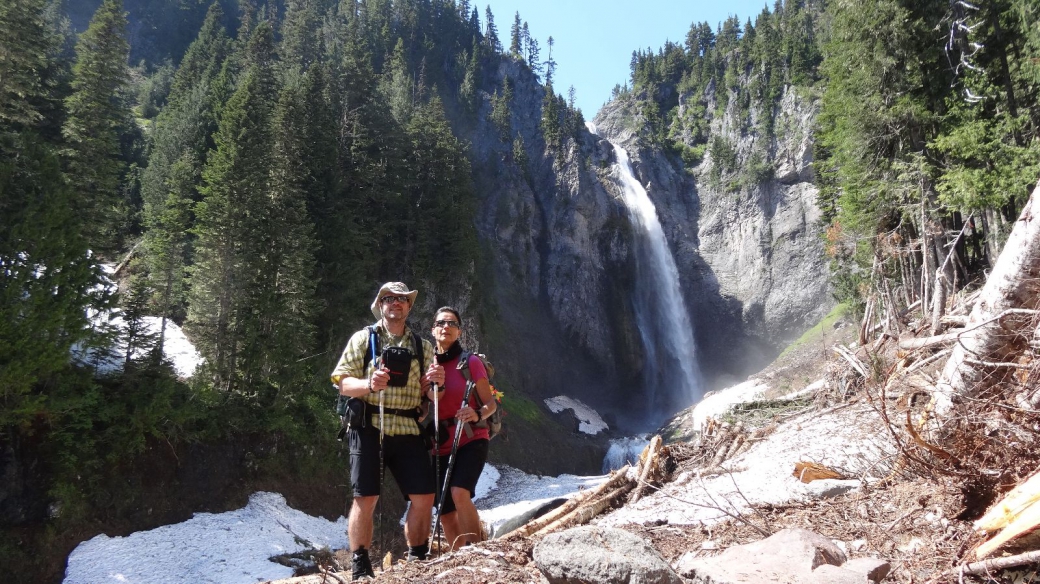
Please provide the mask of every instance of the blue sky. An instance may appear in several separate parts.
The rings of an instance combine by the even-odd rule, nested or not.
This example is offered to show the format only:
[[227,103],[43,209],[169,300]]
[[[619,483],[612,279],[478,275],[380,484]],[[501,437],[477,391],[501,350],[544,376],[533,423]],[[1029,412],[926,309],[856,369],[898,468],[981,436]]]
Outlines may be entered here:
[[693,0],[471,0],[479,10],[482,26],[486,26],[485,9],[490,5],[501,42],[507,49],[510,41],[510,29],[517,11],[528,24],[531,35],[538,40],[542,60],[548,57],[548,36],[554,37],[553,57],[557,64],[554,82],[556,92],[566,97],[568,88],[572,85],[576,88],[576,100],[586,119],[591,119],[602,105],[608,100],[615,85],[623,85],[629,80],[629,64],[633,50],[652,48],[655,52],[668,40],[682,44],[692,22],[707,22],[714,28],[731,14],[737,15],[743,24],[749,16],[753,21],[766,5],[765,0],[731,0],[727,2]]

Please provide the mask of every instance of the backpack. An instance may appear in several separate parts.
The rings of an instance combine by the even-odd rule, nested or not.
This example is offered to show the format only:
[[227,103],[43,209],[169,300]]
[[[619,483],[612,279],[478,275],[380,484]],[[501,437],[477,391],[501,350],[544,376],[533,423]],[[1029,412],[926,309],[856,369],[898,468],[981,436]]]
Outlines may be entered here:
[[[335,410],[341,421],[341,428],[336,439],[342,440],[346,433],[351,411],[347,404],[353,399],[361,401],[360,398],[351,398],[338,394],[339,387],[332,385],[337,394]],[[363,372],[376,356],[380,353],[380,340],[376,329],[377,323],[366,327],[369,332],[369,340],[362,367]],[[413,331],[412,335],[415,350],[411,358],[418,360],[421,375],[425,370],[424,355],[422,340],[419,335]],[[358,409],[362,412],[356,416],[363,419],[365,410],[363,406]]]
[[[475,424],[476,427],[487,427],[489,434],[489,439],[494,437],[500,434],[502,427],[502,418],[503,410],[501,402],[501,393],[491,384],[491,390],[492,396],[497,402],[497,406],[495,412],[488,417]],[[476,356],[482,363],[487,373],[489,385],[495,374],[495,368],[484,354],[467,352],[460,358],[459,365],[459,369],[468,383],[472,381],[468,365],[470,356]],[[481,398],[478,392],[474,392],[478,409],[483,407],[484,403]]]

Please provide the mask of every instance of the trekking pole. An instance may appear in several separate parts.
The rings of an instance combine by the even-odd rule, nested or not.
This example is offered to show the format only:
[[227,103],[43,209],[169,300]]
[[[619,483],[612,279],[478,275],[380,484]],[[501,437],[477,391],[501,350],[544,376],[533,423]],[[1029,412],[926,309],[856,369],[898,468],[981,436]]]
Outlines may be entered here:
[[[435,478],[435,489],[439,475],[439,466],[440,468],[439,457],[435,454],[439,448],[439,409],[438,388],[436,383],[432,383],[431,386],[434,394],[433,401],[434,446]],[[431,535],[431,539],[428,547],[432,551],[434,543],[437,539],[439,524],[439,515],[435,518],[436,526]]]
[[[439,533],[441,513],[443,509],[444,502],[449,490],[451,473],[455,462],[458,447],[464,427],[469,422],[460,422],[456,424],[455,432],[449,458],[446,469],[446,475],[444,481],[440,499],[437,508],[437,532]],[[462,402],[463,407],[469,405],[469,400],[474,384],[472,381],[468,381],[466,385]]]

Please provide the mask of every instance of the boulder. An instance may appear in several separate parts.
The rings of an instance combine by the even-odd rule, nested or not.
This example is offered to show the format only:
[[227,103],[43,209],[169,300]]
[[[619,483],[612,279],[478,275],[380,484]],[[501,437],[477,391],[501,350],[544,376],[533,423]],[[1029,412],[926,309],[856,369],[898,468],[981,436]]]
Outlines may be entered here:
[[682,580],[667,563],[647,542],[630,532],[615,528],[592,526],[581,526],[545,536],[534,548],[533,555],[535,563],[551,584],[682,584]]
[[868,584],[880,581],[888,572],[888,563],[869,558],[847,562],[845,554],[828,538],[804,529],[785,529],[761,541],[732,547],[715,557],[695,557],[693,552],[686,553],[676,564],[677,572],[697,584],[747,584],[764,582],[810,584]]

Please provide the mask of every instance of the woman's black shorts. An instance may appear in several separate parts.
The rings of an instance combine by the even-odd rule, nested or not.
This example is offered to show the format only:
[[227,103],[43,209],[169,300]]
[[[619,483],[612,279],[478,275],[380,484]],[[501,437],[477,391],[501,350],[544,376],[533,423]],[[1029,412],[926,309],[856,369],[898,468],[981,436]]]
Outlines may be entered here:
[[[419,435],[383,436],[383,463],[385,468],[391,472],[405,499],[410,495],[430,494],[435,492],[434,469],[423,438]],[[377,428],[370,426],[359,430],[351,429],[348,436],[349,440],[351,473],[351,484],[354,497],[380,495],[380,455],[379,432]]]
[[[479,439],[468,443],[458,449],[456,453],[456,458],[450,482],[450,487],[461,487],[467,489],[472,499],[477,483],[482,472],[488,456],[489,443],[488,439]],[[439,471],[437,495],[438,505],[449,460],[449,455],[438,456],[440,466]],[[453,513],[457,509],[449,492],[441,511],[442,515]]]

